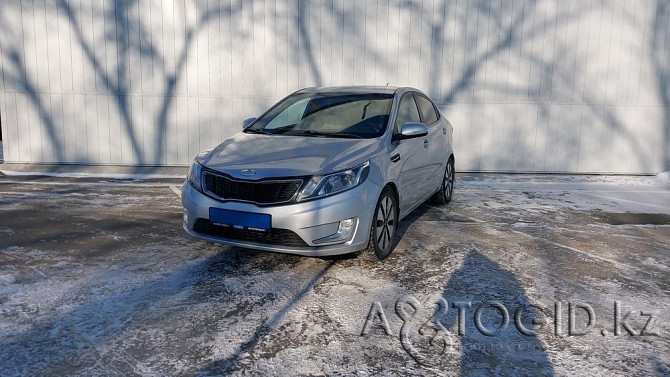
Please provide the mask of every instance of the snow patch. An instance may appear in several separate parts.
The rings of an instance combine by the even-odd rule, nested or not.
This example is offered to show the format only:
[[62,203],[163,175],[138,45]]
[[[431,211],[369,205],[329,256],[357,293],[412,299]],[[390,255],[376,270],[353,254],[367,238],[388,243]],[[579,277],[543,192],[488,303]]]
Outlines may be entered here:
[[485,226],[481,229],[483,230],[485,234],[496,237],[500,237],[504,234],[503,233],[497,230],[492,227],[486,226]]
[[71,263],[67,261],[60,261],[53,266],[54,267],[59,268],[63,268],[68,267],[72,264]]
[[642,261],[641,264],[643,265],[657,268],[661,270],[666,271],[670,270],[670,268],[655,259],[650,257]]
[[7,176],[40,176],[66,178],[97,178],[120,179],[134,179],[138,180],[143,179],[185,179],[186,175],[176,174],[128,174],[106,173],[65,173],[43,172],[27,172],[21,171],[1,170]]
[[8,246],[10,247],[6,247],[4,251],[7,252],[12,253],[21,251],[23,248],[19,246]]
[[0,283],[5,284],[11,284],[15,282],[16,281],[16,277],[12,274],[6,273],[0,273]]
[[668,188],[670,188],[670,171],[665,171],[667,172],[662,172],[656,175],[655,180],[658,185]]

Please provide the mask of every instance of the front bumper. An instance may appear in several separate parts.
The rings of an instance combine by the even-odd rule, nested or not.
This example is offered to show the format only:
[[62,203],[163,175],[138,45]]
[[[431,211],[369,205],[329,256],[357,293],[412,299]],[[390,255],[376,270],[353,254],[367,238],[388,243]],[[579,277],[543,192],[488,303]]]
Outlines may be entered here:
[[[351,253],[364,249],[367,245],[374,210],[381,188],[369,179],[360,185],[350,190],[325,198],[293,204],[263,207],[248,203],[229,201],[224,202],[213,199],[193,189],[187,181],[182,188],[182,204],[184,208],[184,229],[192,236],[204,240],[242,247],[277,252],[311,256],[325,256]],[[268,214],[272,216],[272,228],[290,230],[304,241],[305,246],[294,246],[279,244],[272,244],[227,238],[198,232],[194,228],[199,219],[209,220],[209,207],[238,211]],[[356,230],[348,241],[333,244],[317,245],[314,241],[336,233],[340,221],[351,218],[357,218]]]

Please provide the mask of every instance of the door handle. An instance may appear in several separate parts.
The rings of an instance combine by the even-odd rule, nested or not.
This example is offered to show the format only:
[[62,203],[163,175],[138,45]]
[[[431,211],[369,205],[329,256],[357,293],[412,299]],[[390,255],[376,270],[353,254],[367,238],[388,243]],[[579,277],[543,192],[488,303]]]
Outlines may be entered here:
[[428,139],[425,139],[424,142],[424,148],[425,148],[427,149],[429,145],[429,143]]
[[400,154],[396,154],[390,157],[390,159],[391,161],[395,163],[399,161],[401,159]]

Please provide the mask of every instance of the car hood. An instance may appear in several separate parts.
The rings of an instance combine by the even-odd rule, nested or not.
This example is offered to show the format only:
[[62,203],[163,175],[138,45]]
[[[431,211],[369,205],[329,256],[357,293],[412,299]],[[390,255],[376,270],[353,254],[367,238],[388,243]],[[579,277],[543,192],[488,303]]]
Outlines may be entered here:
[[[251,134],[250,134],[240,132],[223,142],[204,157],[200,162],[207,168],[222,172],[236,178],[257,180],[262,178],[294,176],[317,175],[326,174],[353,167],[364,162],[381,147],[378,139],[351,139],[316,137]],[[246,170],[243,175],[241,170]]]

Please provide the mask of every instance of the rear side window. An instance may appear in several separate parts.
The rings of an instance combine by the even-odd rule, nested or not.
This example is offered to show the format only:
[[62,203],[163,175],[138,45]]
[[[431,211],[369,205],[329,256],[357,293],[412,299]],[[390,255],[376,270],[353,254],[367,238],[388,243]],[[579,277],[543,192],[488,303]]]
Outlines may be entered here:
[[435,108],[430,100],[423,96],[419,94],[415,95],[416,101],[420,110],[422,120],[424,124],[428,125],[432,124],[438,120],[438,115]]
[[401,99],[398,109],[395,125],[395,132],[399,134],[402,124],[409,122],[421,122],[421,120],[414,97],[410,94],[405,94]]

